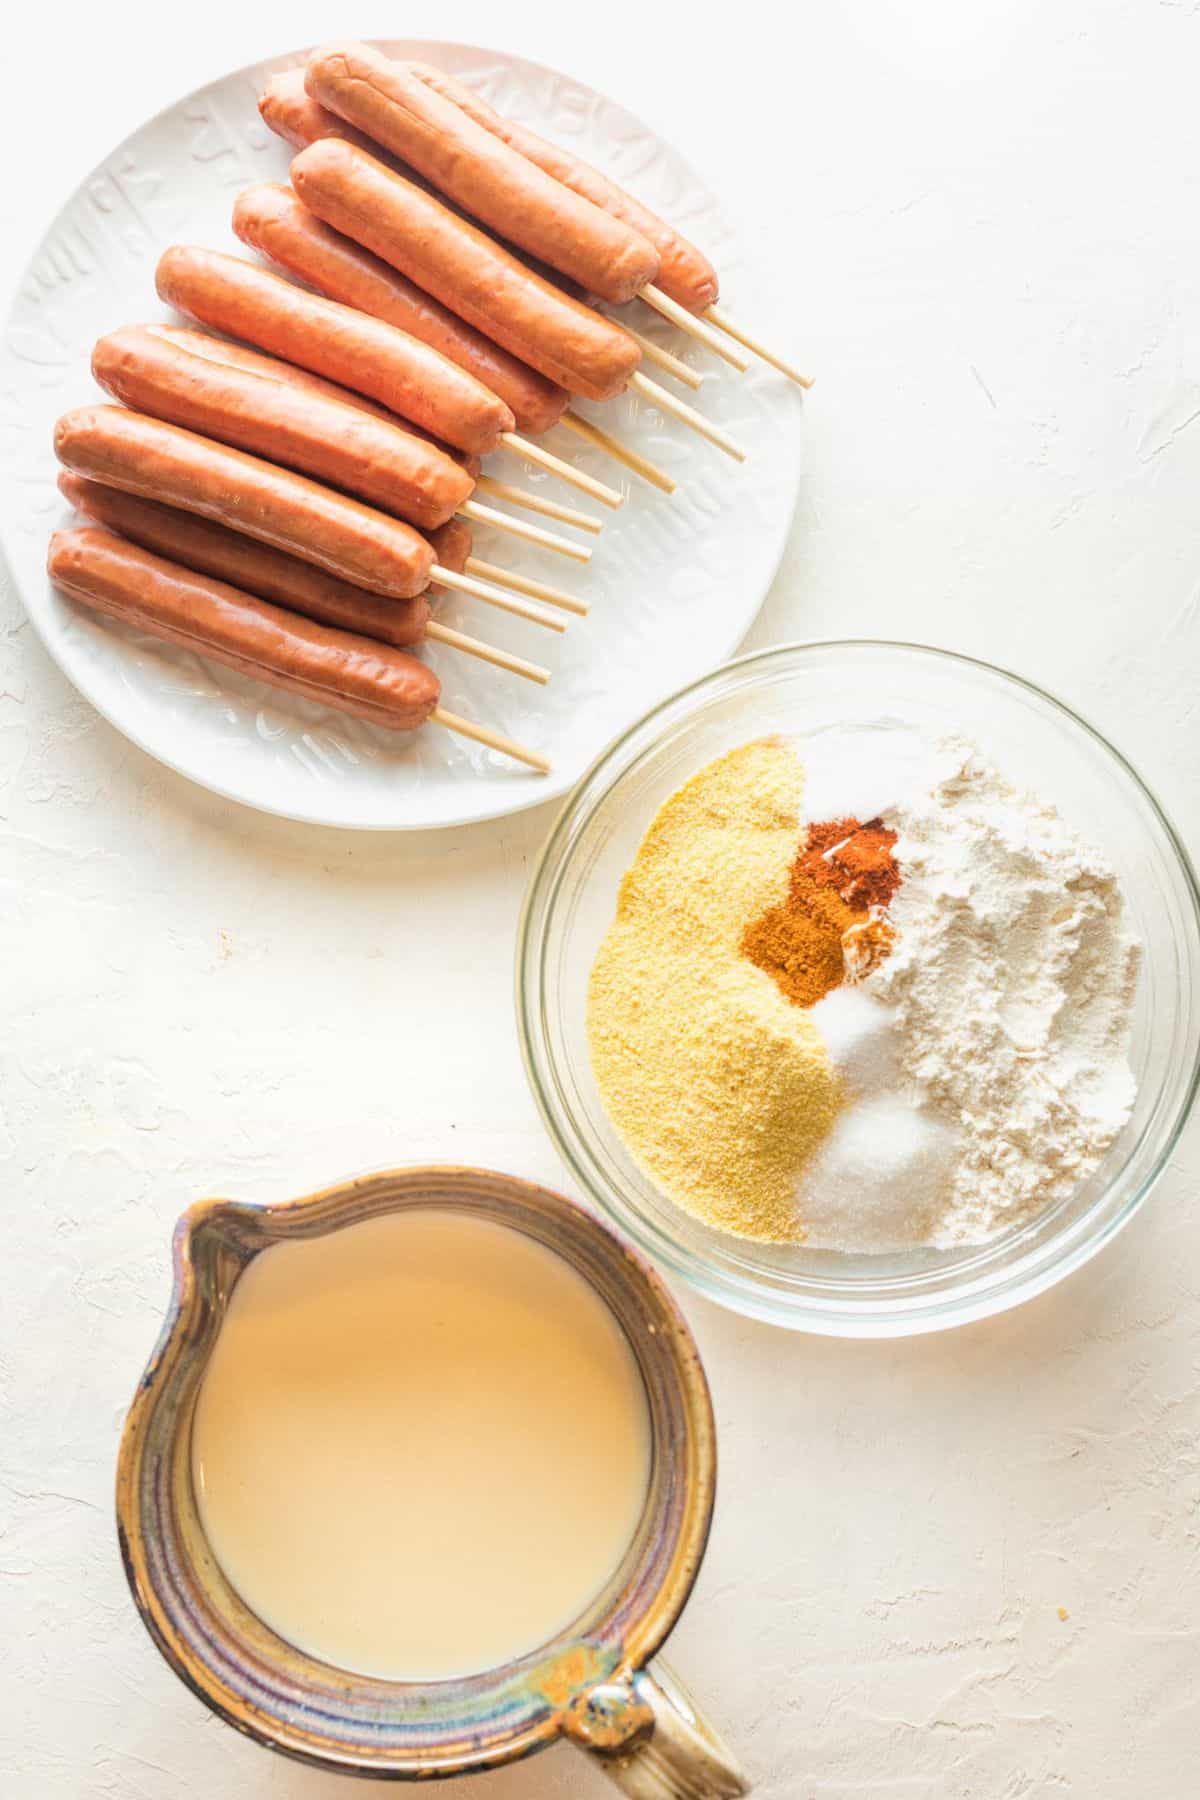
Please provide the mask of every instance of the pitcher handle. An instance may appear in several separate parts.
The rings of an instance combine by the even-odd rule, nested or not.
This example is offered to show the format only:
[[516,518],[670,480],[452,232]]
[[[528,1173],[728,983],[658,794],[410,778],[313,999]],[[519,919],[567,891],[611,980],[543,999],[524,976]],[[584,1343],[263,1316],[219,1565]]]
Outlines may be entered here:
[[611,1780],[634,1800],[733,1800],[750,1792],[749,1785],[728,1747],[697,1706],[684,1683],[662,1660],[630,1677],[593,1688],[573,1709],[566,1726],[573,1740],[591,1753]]

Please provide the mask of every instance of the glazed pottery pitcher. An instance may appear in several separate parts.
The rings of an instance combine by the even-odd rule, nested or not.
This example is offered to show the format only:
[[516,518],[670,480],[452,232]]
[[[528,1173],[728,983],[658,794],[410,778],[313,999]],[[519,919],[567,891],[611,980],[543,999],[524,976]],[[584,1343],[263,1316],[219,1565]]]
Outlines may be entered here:
[[[174,1290],[166,1321],[127,1417],[116,1479],[118,1528],[128,1579],[141,1616],[167,1662],[218,1715],[263,1744],[330,1770],[401,1779],[460,1774],[505,1763],[565,1737],[593,1755],[619,1787],[642,1800],[723,1800],[748,1791],[735,1761],[674,1676],[653,1659],[687,1601],[705,1547],[715,1492],[714,1428],[707,1384],[689,1328],[652,1268],[593,1217],[552,1191],[492,1172],[435,1166],[375,1174],[282,1206],[258,1206],[218,1200],[199,1203],[182,1216],[174,1238]],[[565,1259],[596,1288],[628,1338],[644,1383],[652,1436],[650,1485],[641,1519],[619,1569],[585,1614],[532,1654],[470,1677],[431,1683],[386,1681],[335,1669],[284,1641],[249,1610],[225,1578],[202,1531],[193,1490],[190,1445],[196,1398],[234,1286],[248,1262],[272,1244],[316,1237],[403,1208],[462,1210],[525,1233]]]

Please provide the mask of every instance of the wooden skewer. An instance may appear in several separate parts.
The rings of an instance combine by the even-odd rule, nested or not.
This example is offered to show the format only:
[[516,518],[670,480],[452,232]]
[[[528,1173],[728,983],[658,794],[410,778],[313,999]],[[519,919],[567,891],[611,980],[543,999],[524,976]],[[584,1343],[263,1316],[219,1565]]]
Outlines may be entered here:
[[612,509],[619,509],[624,503],[625,496],[528,440],[513,433],[503,433],[500,441],[525,459],[549,470]]
[[467,594],[497,608],[559,633],[566,630],[565,621],[539,607],[533,606],[511,594],[477,580],[467,574],[445,569],[435,563],[431,572],[431,584]]
[[445,626],[435,621],[428,621],[423,635],[430,640],[438,642],[544,686],[550,678],[550,670],[511,654],[499,648]]
[[630,386],[657,407],[679,419],[739,462],[746,461],[746,453],[732,440],[702,414],[638,372],[631,377]]
[[623,327],[639,346],[644,359],[694,390],[699,390],[703,382],[703,375],[696,371],[656,343],[622,322]]
[[550,774],[552,765],[547,758],[492,729],[467,720],[439,706],[428,717],[454,733],[471,739],[510,757],[545,775]]
[[799,385],[807,390],[813,386],[813,378],[803,374],[740,327],[725,313],[714,305],[709,305],[701,316],[719,330],[724,332]]
[[669,475],[655,464],[573,410],[569,408],[562,416],[559,423],[596,448],[611,456],[664,493],[671,494],[676,491],[676,483]]
[[484,580],[546,602],[578,616],[587,616],[591,606],[566,592],[504,569],[473,556],[466,559],[465,571]]
[[647,284],[638,291],[638,297],[740,372],[745,372],[750,366],[750,360],[731,347],[717,331],[672,299],[653,284]]
[[504,500],[512,504],[597,535],[603,530],[603,521],[594,516],[560,504],[531,491],[518,488],[488,476],[479,475],[476,480],[476,491],[485,493],[491,498]]
[[490,525],[525,541],[556,552],[584,564],[591,560],[592,550],[540,527],[530,524],[477,502],[468,500],[458,510],[458,515],[480,524]]

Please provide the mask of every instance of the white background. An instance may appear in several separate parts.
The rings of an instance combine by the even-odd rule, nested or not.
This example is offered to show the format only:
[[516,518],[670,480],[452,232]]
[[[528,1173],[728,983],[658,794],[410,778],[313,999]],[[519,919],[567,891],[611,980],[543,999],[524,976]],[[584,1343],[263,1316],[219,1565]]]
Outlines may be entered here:
[[[84,172],[146,115],[226,68],[333,34],[419,33],[504,46],[584,76],[665,131],[741,211],[777,275],[774,328],[819,375],[806,412],[806,484],[785,566],[750,641],[880,632],[980,653],[1036,677],[1112,732],[1200,849],[1200,248],[1200,14],[1188,0],[989,0],[680,10],[643,4],[334,8],[209,0],[189,13],[143,4],[14,8],[5,39],[4,277],[10,286],[48,219]],[[562,1184],[516,1057],[510,997],[512,935],[529,862],[550,822],[544,808],[506,825],[425,837],[356,838],[268,821],[216,801],[150,763],[73,697],[6,596],[0,599],[1,1162],[5,1206],[0,1334],[0,1789],[45,1800],[352,1800],[364,1788],[272,1759],[207,1716],[159,1661],[126,1599],[109,1498],[118,1425],[168,1295],[167,1239],[176,1212],[201,1193],[279,1199],[365,1166],[429,1159],[475,1161]],[[1099,1262],[1022,1312],[949,1336],[893,1345],[827,1343],[760,1329],[689,1298],[720,1415],[722,1487],[712,1551],[672,1649],[770,1798],[1185,1800],[1200,1785],[1200,1229],[1196,1130],[1141,1216]],[[580,1759],[560,1751],[443,1793],[468,1800],[586,1800],[610,1790]]]

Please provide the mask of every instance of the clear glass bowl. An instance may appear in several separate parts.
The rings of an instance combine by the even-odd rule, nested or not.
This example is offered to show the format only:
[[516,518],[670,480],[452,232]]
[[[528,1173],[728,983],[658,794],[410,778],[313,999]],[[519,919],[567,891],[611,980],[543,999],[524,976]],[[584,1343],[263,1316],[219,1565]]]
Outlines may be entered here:
[[[586,1195],[640,1246],[707,1296],[742,1313],[793,1328],[850,1336],[901,1336],[962,1323],[1013,1305],[1052,1285],[1092,1256],[1130,1217],[1160,1175],[1182,1129],[1200,1077],[1200,896],[1192,866],[1169,820],[1130,765],[1092,726],[1031,683],[984,663],[923,646],[863,640],[786,645],[742,658],[691,685],[653,710],[607,749],[570,794],[533,871],[517,942],[517,1009],[523,1056],[538,1105],[562,1156]],[[711,1229],[665,1198],[633,1161],[607,1118],[592,1075],[586,1033],[587,984],[595,954],[613,916],[618,886],[657,807],[699,768],[736,744],[773,731],[794,732],[878,717],[897,717],[928,730],[967,734],[1009,778],[1053,802],[1070,823],[1104,852],[1120,874],[1130,924],[1144,944],[1131,1050],[1139,1092],[1132,1119],[1096,1174],[1070,1196],[1018,1231],[971,1249],[867,1257],[753,1243]]]

